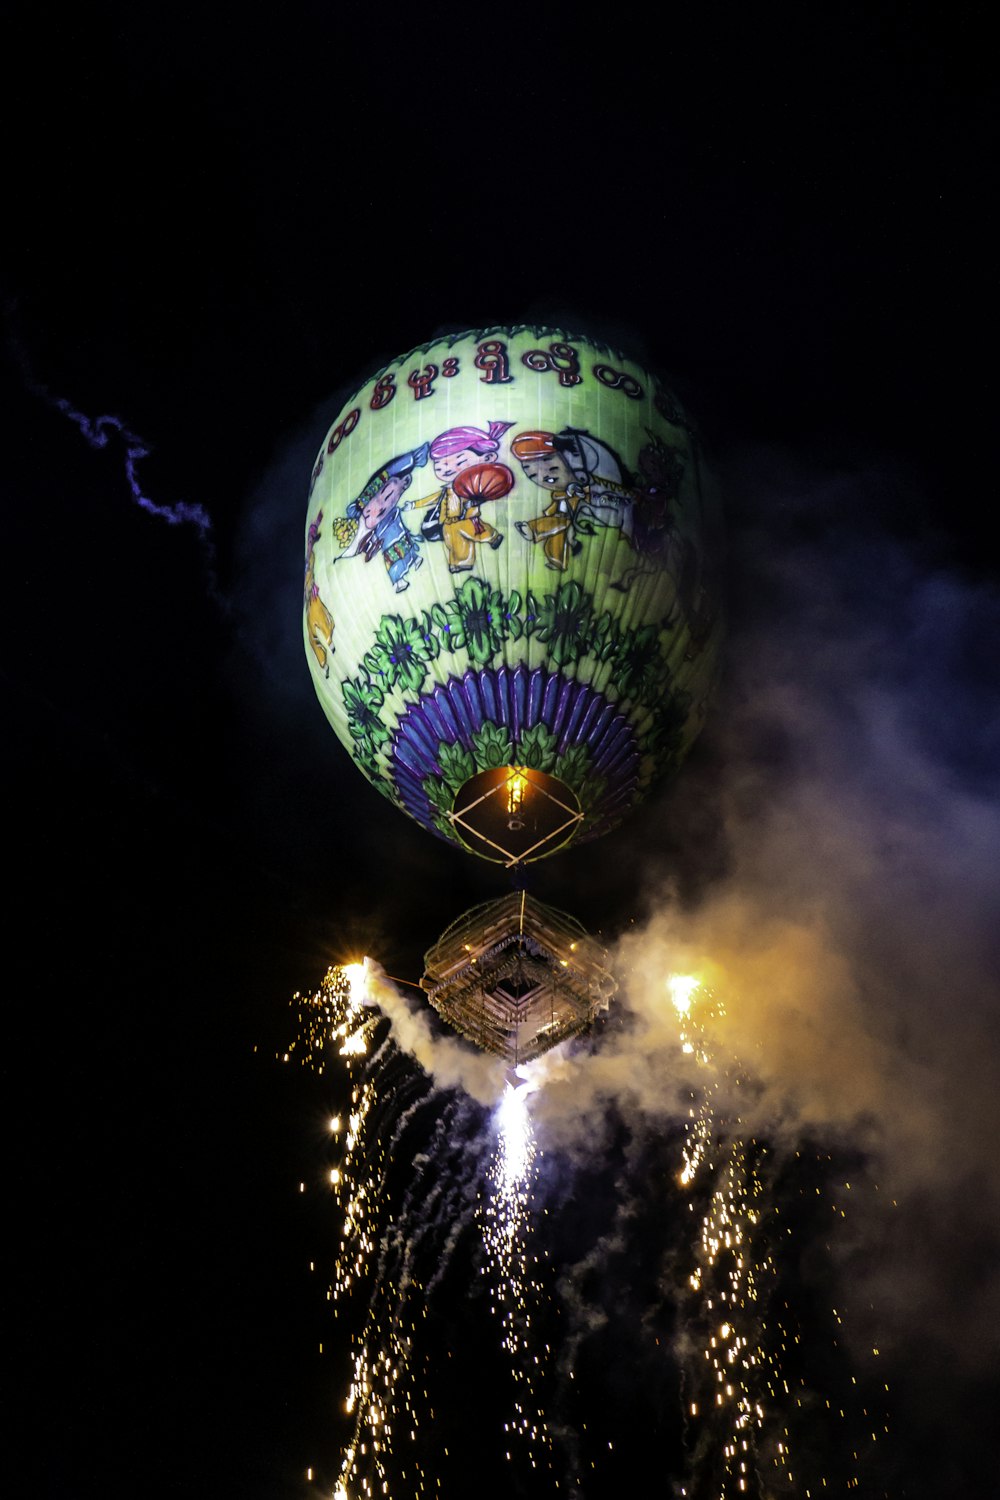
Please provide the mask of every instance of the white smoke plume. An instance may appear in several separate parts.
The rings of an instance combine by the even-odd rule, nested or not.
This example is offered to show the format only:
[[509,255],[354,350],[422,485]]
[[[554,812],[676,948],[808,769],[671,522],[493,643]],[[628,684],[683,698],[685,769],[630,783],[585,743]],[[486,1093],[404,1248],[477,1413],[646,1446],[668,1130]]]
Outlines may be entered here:
[[399,992],[372,958],[366,961],[366,996],[370,1002],[377,1005],[391,1022],[393,1039],[400,1048],[416,1060],[441,1088],[460,1088],[479,1103],[491,1109],[503,1094],[505,1069],[501,1062],[471,1049],[455,1038],[434,1034],[426,1006],[419,1007]]
[[[994,670],[1000,603],[994,588],[973,582],[881,532],[874,520],[886,474],[878,469],[818,483],[770,453],[743,467],[758,479],[734,539],[737,604],[728,673],[705,755],[657,806],[643,828],[646,915],[621,939],[615,959],[631,1021],[592,1056],[556,1064],[538,1103],[552,1133],[585,1149],[603,1098],[655,1120],[677,1118],[691,1078],[664,981],[673,972],[698,974],[725,1010],[707,1025],[713,1057],[733,1064],[717,1103],[745,1128],[788,1152],[813,1142],[851,1153],[861,1162],[831,1247],[846,1338],[861,1355],[887,1355],[909,1437],[923,1429],[907,1480],[920,1495],[978,1483],[974,1430],[996,1360],[1000,1311],[1000,1135],[997,864],[1000,851],[1000,723]],[[668,835],[681,861],[659,857],[657,839]]]

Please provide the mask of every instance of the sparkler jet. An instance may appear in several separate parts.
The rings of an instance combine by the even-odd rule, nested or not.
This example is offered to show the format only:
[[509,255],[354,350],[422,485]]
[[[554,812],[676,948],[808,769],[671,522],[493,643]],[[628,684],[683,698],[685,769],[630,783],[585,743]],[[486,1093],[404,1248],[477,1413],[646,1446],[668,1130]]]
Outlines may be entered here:
[[[642,800],[656,779],[676,770],[704,721],[722,642],[720,514],[695,431],[680,406],[654,375],[613,348],[558,330],[516,325],[441,338],[390,363],[349,399],[325,437],[312,472],[305,545],[303,624],[306,653],[318,697],[335,732],[371,783],[429,833],[510,871],[609,832]],[[602,951],[572,919],[518,893],[459,917],[427,955],[423,989],[444,1017],[471,1041],[518,1064],[587,1026],[615,992]]]

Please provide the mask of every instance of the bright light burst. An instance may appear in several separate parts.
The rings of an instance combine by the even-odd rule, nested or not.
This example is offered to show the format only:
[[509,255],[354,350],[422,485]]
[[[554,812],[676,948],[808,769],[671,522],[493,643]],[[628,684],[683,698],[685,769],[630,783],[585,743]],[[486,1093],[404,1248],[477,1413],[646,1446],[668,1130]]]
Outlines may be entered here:
[[697,977],[674,974],[668,978],[667,985],[673,1004],[679,1015],[686,1016],[690,1013],[693,998],[700,986],[700,982]]

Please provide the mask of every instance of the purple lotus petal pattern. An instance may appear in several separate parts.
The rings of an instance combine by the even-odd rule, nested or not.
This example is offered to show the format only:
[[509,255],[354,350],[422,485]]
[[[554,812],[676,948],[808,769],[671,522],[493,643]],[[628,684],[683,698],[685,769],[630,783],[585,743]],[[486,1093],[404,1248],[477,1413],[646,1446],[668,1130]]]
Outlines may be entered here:
[[404,809],[421,825],[442,839],[434,821],[435,812],[422,786],[426,778],[441,776],[437,753],[441,742],[473,751],[473,735],[489,723],[503,727],[515,745],[526,732],[543,723],[556,739],[560,756],[576,746],[586,747],[590,758],[590,777],[604,786],[590,807],[577,842],[599,836],[619,821],[637,798],[640,755],[634,730],[625,717],[594,687],[547,670],[520,665],[514,668],[472,670],[437,685],[406,708],[394,733],[391,752],[392,772]]

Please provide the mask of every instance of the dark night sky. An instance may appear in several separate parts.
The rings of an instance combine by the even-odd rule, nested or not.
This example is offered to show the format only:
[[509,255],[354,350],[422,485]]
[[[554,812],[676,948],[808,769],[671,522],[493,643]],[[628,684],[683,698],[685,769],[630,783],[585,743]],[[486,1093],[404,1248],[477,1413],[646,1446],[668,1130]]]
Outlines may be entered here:
[[[983,9],[940,10],[935,22],[883,5],[666,8],[658,37],[563,6],[492,12],[90,6],[72,15],[16,4],[4,20],[9,1037],[4,1051],[18,1398],[33,1494],[293,1497],[314,1454],[334,1456],[326,1417],[343,1373],[315,1355],[325,1331],[317,1283],[303,1274],[331,1231],[319,1207],[302,1206],[297,1181],[320,1171],[323,1092],[271,1062],[291,1037],[293,990],[311,988],[332,957],[378,952],[391,972],[416,976],[423,949],[466,900],[497,888],[485,873],[406,824],[359,778],[325,727],[296,641],[307,470],[342,389],[438,330],[531,319],[594,330],[664,370],[699,418],[725,480],[735,535],[733,617],[752,637],[757,605],[741,568],[739,537],[809,543],[875,532],[898,556],[987,591],[995,585],[992,454],[986,443],[996,398],[993,195],[987,190],[995,124]],[[539,876],[539,891],[610,931],[647,898],[643,872],[655,856],[692,899],[723,863],[710,802],[722,741],[695,753],[690,796]],[[140,468],[144,490],[160,503],[199,502],[213,518],[211,556],[190,526],[171,528],[131,505],[119,443],[97,453],[31,383],[93,416],[109,410],[152,450]],[[989,650],[969,643],[965,708],[987,691]],[[841,487],[841,511],[797,505],[798,488]],[[956,776],[976,780],[990,768],[948,740]],[[952,1494],[974,1494],[982,1453]]]

